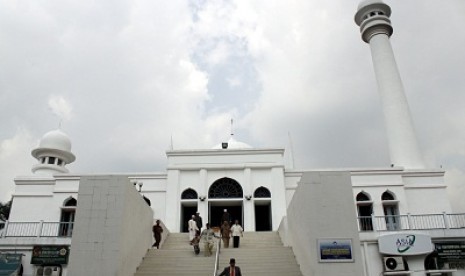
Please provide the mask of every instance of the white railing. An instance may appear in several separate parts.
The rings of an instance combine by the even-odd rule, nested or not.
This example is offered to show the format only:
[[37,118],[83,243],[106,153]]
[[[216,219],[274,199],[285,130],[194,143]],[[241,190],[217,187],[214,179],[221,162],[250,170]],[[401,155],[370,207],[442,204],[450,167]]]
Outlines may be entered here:
[[0,223],[0,238],[13,237],[71,237],[73,229],[73,222],[46,222],[42,221],[36,222],[15,222],[7,221]]
[[462,213],[458,214],[450,214],[444,213],[440,214],[418,214],[414,215],[410,214],[405,215],[373,216],[360,216],[356,219],[358,220],[359,231],[387,231],[410,230],[421,230],[444,229],[461,229],[465,228],[465,214]]

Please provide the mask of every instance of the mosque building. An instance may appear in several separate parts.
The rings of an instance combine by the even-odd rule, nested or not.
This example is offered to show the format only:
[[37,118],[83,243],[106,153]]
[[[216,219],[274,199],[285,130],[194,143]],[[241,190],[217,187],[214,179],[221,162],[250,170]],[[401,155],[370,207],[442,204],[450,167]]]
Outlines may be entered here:
[[[78,275],[71,273],[74,260],[85,257],[78,254],[84,243],[85,236],[96,235],[95,244],[115,234],[95,233],[79,224],[84,218],[84,212],[89,214],[88,226],[96,220],[115,211],[119,221],[113,222],[128,221],[138,225],[147,211],[150,217],[147,233],[154,220],[159,219],[170,233],[186,232],[188,219],[197,212],[213,226],[219,226],[222,210],[227,209],[233,220],[237,219],[247,232],[277,231],[285,245],[291,246],[304,275],[465,275],[465,214],[453,214],[442,169],[428,168],[422,160],[407,102],[389,39],[393,32],[390,7],[379,0],[361,2],[355,15],[355,22],[360,27],[361,37],[370,47],[387,129],[391,163],[387,167],[326,170],[298,169],[285,167],[284,148],[257,148],[236,140],[232,134],[229,140],[207,149],[168,150],[166,171],[150,173],[78,174],[68,171],[67,165],[79,159],[72,151],[71,139],[61,130],[53,130],[43,136],[37,148],[32,150],[32,156],[38,161],[33,166],[31,175],[16,177],[12,208],[8,222],[0,223],[0,252],[21,253],[24,275]],[[141,195],[150,206],[146,211],[128,213],[115,198],[125,198],[125,192]],[[39,252],[59,252],[55,258],[48,258]],[[135,241],[149,249],[152,241]],[[46,267],[59,266],[59,269],[46,274]],[[121,192],[113,196],[112,191],[121,188]],[[124,183],[113,189],[113,182]]]

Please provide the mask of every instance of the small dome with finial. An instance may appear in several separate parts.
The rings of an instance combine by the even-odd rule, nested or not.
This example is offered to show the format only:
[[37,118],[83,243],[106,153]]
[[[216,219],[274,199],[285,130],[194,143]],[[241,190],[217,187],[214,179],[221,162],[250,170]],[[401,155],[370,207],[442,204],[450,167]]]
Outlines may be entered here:
[[31,152],[32,156],[40,162],[32,167],[32,172],[40,172],[51,173],[58,172],[65,173],[69,171],[65,167],[66,164],[69,164],[75,161],[75,157],[71,150],[71,141],[67,135],[63,132],[58,129],[46,133],[39,142],[39,146]]

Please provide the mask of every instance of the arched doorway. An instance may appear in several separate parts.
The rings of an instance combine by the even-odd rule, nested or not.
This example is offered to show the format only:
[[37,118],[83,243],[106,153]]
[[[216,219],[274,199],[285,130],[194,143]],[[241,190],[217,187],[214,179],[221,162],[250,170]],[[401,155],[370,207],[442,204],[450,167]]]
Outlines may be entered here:
[[196,191],[193,189],[189,188],[185,190],[184,190],[181,195],[181,218],[180,225],[181,227],[180,232],[188,232],[188,221],[191,219],[192,215],[196,215],[198,204],[197,206],[198,195]]
[[253,195],[254,199],[255,219],[255,231],[272,231],[272,219],[271,198],[271,194],[269,190],[262,186],[255,190]]
[[212,227],[219,227],[221,224],[221,218],[223,214],[225,208],[229,214],[230,212],[231,221],[238,220],[243,227],[243,190],[240,184],[236,180],[229,178],[225,177],[215,181],[210,187],[208,192],[209,206],[209,222]]

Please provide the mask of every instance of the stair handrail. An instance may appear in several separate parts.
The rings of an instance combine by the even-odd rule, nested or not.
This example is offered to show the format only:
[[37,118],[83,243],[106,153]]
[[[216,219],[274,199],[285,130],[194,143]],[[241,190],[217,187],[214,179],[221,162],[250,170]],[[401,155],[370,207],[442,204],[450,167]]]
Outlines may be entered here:
[[218,238],[217,243],[216,249],[215,260],[213,276],[216,276],[217,274],[218,269],[219,265],[219,257],[221,246],[221,238],[220,238],[216,236],[214,237]]

